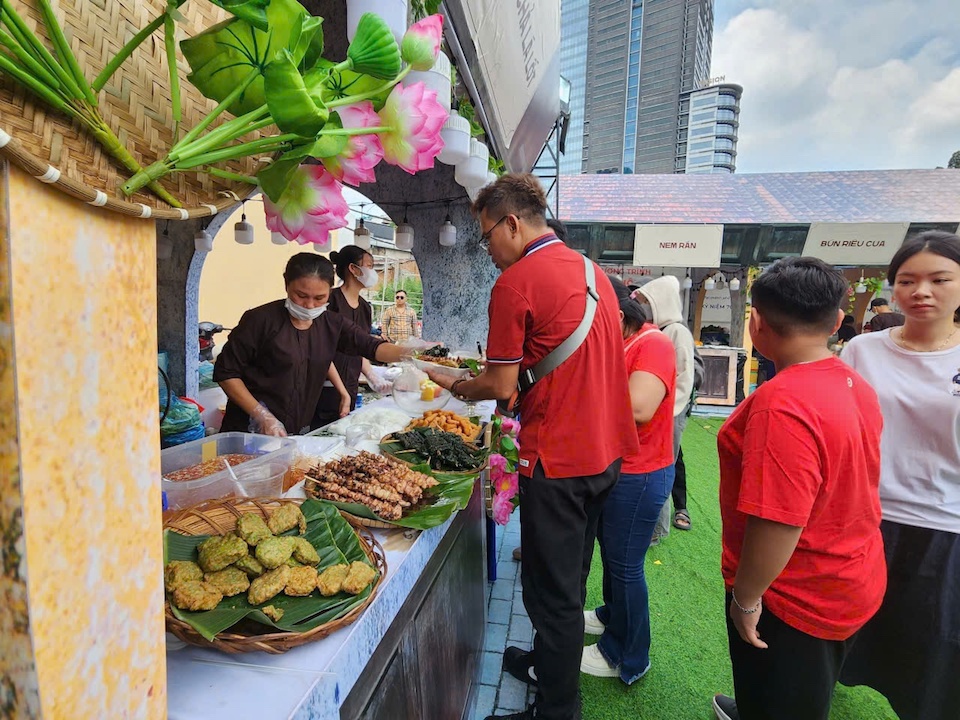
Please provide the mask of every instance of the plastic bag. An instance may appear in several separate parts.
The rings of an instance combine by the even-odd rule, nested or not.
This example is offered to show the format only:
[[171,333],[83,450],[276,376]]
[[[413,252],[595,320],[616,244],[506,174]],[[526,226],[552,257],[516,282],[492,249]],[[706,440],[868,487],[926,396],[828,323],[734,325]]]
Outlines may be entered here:
[[190,428],[183,432],[170,435],[162,436],[161,441],[161,448],[166,448],[181,444],[195,440],[202,439],[205,435],[205,426],[201,423],[200,425]]
[[407,348],[413,351],[418,351],[427,349],[435,346],[442,345],[442,343],[437,341],[426,341],[418,337],[411,336],[398,343],[399,347]]
[[202,426],[202,422],[199,408],[193,403],[184,401],[177,397],[173,397],[166,417],[161,424],[161,436],[165,438],[185,432]]
[[213,380],[213,376],[214,364],[209,361],[204,361],[199,364],[198,372],[199,378],[199,389],[202,390],[219,387],[219,384]]

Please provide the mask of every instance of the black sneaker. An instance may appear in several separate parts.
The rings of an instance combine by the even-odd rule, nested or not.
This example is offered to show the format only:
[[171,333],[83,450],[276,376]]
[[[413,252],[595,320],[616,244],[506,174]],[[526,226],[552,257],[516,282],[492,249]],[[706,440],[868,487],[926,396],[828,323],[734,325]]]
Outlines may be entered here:
[[721,694],[716,694],[713,699],[712,704],[716,715],[719,720],[739,720],[740,718],[735,698]]
[[534,686],[538,685],[535,671],[533,667],[532,653],[513,646],[508,646],[503,654],[502,669],[518,680]]
[[486,720],[535,720],[534,708],[532,706],[523,711],[506,715],[491,715],[486,717]]

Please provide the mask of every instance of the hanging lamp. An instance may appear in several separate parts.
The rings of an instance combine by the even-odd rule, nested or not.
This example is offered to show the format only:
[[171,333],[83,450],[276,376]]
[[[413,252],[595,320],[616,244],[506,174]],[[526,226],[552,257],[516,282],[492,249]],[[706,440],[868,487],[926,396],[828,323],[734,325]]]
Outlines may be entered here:
[[246,221],[245,208],[245,201],[242,205],[242,213],[241,220],[234,224],[235,240],[238,244],[247,245],[253,244],[255,236],[252,224]]
[[456,245],[457,231],[456,226],[452,224],[449,212],[448,211],[444,224],[441,226],[439,234],[439,242],[442,247],[452,247]]
[[162,235],[157,240],[157,260],[167,260],[171,258],[173,253],[173,242],[169,235],[169,228],[168,230],[169,221],[166,221]]
[[404,217],[402,223],[397,227],[395,235],[395,245],[398,250],[409,251],[413,249],[414,235],[414,230],[413,226],[409,224],[407,217],[407,212],[405,207]]
[[197,230],[195,234],[195,248],[196,252],[210,252],[213,248],[213,237],[204,226]]

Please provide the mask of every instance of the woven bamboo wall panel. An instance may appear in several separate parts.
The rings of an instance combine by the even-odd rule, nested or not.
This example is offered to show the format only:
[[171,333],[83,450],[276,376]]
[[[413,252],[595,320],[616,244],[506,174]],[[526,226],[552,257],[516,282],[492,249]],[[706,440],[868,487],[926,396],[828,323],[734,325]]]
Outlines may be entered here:
[[[60,171],[59,188],[86,201],[93,201],[98,190],[108,195],[107,208],[127,214],[180,219],[185,215],[145,190],[127,199],[119,188],[131,174],[100,147],[88,132],[20,87],[6,76],[0,76],[0,128],[14,138],[1,151],[33,175],[43,175],[51,165]],[[99,108],[109,127],[144,168],[166,155],[175,138],[162,27],[136,49],[98,94]],[[54,11],[88,81],[92,81],[130,38],[165,11],[165,0],[53,0]],[[242,198],[253,190],[252,186],[190,171],[169,176],[160,182],[194,217],[211,214],[210,203],[221,209],[236,202],[222,191],[232,191]],[[230,16],[225,11],[204,0],[189,0],[179,8],[186,20],[178,23],[178,38],[190,37]],[[216,106],[185,80],[190,68],[181,56],[179,64],[183,113],[180,136],[188,131]],[[42,17],[32,0],[5,0],[15,8],[38,37],[48,40]],[[218,166],[243,175],[254,175],[262,165],[250,157]],[[225,113],[212,127],[233,117]]]

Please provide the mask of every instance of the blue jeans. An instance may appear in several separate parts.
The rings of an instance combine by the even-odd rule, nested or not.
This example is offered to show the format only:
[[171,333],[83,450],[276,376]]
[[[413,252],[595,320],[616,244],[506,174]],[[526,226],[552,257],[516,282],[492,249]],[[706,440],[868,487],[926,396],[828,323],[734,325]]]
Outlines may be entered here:
[[602,560],[604,605],[596,609],[598,619],[607,626],[599,641],[599,649],[607,661],[620,667],[620,678],[629,685],[645,673],[650,664],[649,653],[651,641],[647,584],[645,580],[644,561],[659,514],[671,491],[674,479],[674,465],[645,474],[622,474],[605,502],[598,532]]

